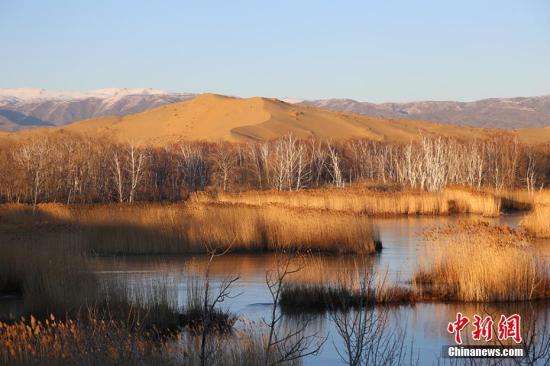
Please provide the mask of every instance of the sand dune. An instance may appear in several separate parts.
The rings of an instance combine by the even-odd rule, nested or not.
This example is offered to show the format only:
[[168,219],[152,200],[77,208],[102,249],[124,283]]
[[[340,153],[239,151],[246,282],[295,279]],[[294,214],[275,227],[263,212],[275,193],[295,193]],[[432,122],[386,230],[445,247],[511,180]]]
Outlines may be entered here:
[[[121,117],[103,117],[76,122],[62,127],[42,128],[8,134],[9,138],[31,137],[60,131],[109,136],[121,141],[127,141],[142,145],[149,144],[157,146],[180,140],[234,141],[267,140],[291,133],[300,138],[314,137],[324,139],[343,139],[357,137],[379,140],[407,142],[418,139],[420,135],[438,134],[465,138],[489,136],[497,130],[465,127],[417,121],[380,118],[331,111],[315,107],[289,104],[279,100],[256,97],[245,99],[208,94],[204,94],[190,100],[162,106],[145,112]],[[550,141],[550,128],[515,130],[509,132],[520,137],[523,141],[532,142]]]

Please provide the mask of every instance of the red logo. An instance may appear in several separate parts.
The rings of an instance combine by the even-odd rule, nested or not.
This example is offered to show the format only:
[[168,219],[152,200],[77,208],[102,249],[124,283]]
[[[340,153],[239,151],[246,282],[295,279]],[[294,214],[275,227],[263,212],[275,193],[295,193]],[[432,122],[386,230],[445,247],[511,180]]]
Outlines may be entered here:
[[[509,316],[501,315],[497,328],[498,330],[498,340],[502,341],[510,339],[517,343],[521,343],[522,339],[521,332],[521,316],[517,314],[514,314]],[[472,338],[474,340],[480,340],[482,339],[487,342],[493,339],[493,328],[494,322],[492,316],[487,316],[483,318],[478,314],[474,315]],[[447,331],[451,334],[454,334],[454,339],[456,344],[462,344],[461,330],[462,332],[470,322],[469,318],[458,312],[455,321],[448,323]]]
[[511,339],[517,343],[521,343],[522,339],[520,330],[521,318],[519,314],[514,314],[506,318],[506,316],[502,314],[498,326],[498,339],[501,340]]

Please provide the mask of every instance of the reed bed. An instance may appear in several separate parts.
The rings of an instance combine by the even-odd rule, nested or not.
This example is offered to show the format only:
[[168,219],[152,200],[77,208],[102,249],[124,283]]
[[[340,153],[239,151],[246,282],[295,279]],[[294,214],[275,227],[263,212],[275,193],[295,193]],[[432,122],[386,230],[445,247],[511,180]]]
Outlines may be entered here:
[[520,225],[531,235],[535,237],[542,238],[550,238],[550,204],[536,204],[531,212],[522,218]]
[[[0,364],[8,366],[15,365],[65,365],[69,364],[82,365],[183,365],[196,366],[201,365],[200,354],[200,341],[197,337],[187,333],[179,333],[175,335],[168,335],[154,330],[145,330],[134,323],[129,324],[123,321],[98,319],[92,314],[87,314],[85,320],[60,320],[52,316],[42,321],[31,317],[12,324],[0,323]],[[265,357],[265,335],[256,329],[247,329],[229,336],[213,335],[209,343],[209,349],[216,354],[207,364],[215,366],[253,366],[263,364]],[[274,363],[280,357],[274,351],[267,359]],[[301,365],[300,359],[283,365]]]
[[291,275],[287,283],[285,283],[281,291],[280,304],[282,311],[288,313],[310,311],[325,311],[346,310],[377,305],[402,304],[414,302],[414,295],[410,289],[406,289],[389,283],[387,273],[378,274],[369,271],[361,261],[355,261],[351,266],[328,269],[325,259],[319,256],[306,256],[301,270]]
[[414,276],[413,285],[419,297],[426,299],[473,302],[507,302],[533,300],[550,297],[550,278],[544,263],[524,235],[507,227],[495,227],[482,222],[474,223],[464,222],[459,225],[436,229],[426,234],[429,241],[430,253],[430,263],[420,268]]
[[44,364],[53,365],[76,364],[98,364],[107,365],[141,363],[156,364],[169,364],[163,355],[161,347],[138,328],[133,328],[120,321],[107,321],[90,318],[85,321],[65,320],[58,320],[53,316],[43,321],[37,320],[33,317],[13,324],[0,323],[0,364],[5,365],[29,365]]
[[273,251],[277,250],[296,251],[317,251],[341,253],[375,253],[381,249],[381,245],[368,218],[350,214],[320,210],[292,209],[277,206],[253,207],[244,205],[195,203],[191,204],[106,205],[82,206],[39,205],[35,213],[29,208],[26,213],[20,209],[0,208],[4,216],[18,217],[19,223],[32,222],[33,214],[42,217],[41,222],[50,222],[52,227],[63,225],[63,236],[68,232],[80,237],[89,252],[101,254],[153,254],[204,253],[206,248],[231,248],[232,251]]
[[[180,317],[180,321],[182,325],[187,327],[194,332],[198,332],[202,330],[207,321],[211,330],[221,333],[226,333],[232,331],[235,324],[239,318],[228,310],[217,307],[205,312],[205,300],[204,296],[205,292],[205,285],[204,280],[192,277],[188,280],[187,291],[186,305],[183,312]],[[208,301],[212,301],[211,297]],[[206,305],[209,309],[208,304]]]
[[0,292],[11,291],[21,292],[23,299],[23,313],[41,318],[53,314],[60,318],[69,317],[75,318],[84,312],[93,311],[107,318],[126,319],[130,318],[145,325],[166,328],[174,328],[180,325],[180,313],[177,306],[177,298],[174,285],[167,280],[154,282],[136,287],[130,281],[104,282],[89,268],[86,255],[77,236],[71,242],[66,237],[64,241],[50,240],[21,243],[17,246],[0,244]]
[[493,191],[487,191],[487,193],[496,195],[501,198],[503,207],[504,209],[520,211],[527,211],[532,209],[539,204],[550,204],[550,189],[541,189],[530,191],[523,189],[517,189],[515,190]]
[[237,203],[258,206],[277,204],[286,207],[324,209],[349,212],[374,216],[407,215],[447,215],[453,213],[463,213],[478,214],[489,217],[500,215],[501,204],[500,200],[496,195],[477,192],[469,189],[461,188],[448,188],[441,192],[428,192],[412,191],[387,193],[357,188],[345,189],[347,190],[331,189],[323,189],[305,190],[296,192],[278,191],[251,191],[239,193],[220,193],[215,197],[202,193],[195,194],[191,199],[196,202],[212,202]]

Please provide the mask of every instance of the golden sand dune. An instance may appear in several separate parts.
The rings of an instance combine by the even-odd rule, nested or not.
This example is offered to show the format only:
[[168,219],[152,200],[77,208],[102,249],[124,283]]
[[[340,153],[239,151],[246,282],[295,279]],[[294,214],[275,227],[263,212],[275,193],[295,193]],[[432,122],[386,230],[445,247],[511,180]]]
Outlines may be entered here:
[[[300,138],[314,137],[324,139],[341,139],[361,137],[377,140],[396,141],[406,142],[417,139],[421,134],[437,134],[467,138],[488,136],[498,131],[494,130],[407,120],[388,119],[336,112],[314,107],[289,104],[278,100],[258,97],[245,99],[208,94],[204,94],[190,100],[163,106],[148,111],[123,117],[105,117],[79,121],[63,127],[43,128],[8,134],[11,138],[44,134],[60,131],[68,131],[85,134],[110,136],[118,140],[142,144],[162,145],[180,140],[236,141],[259,140],[268,140],[290,133]],[[509,132],[518,135],[523,141],[534,142],[550,141],[550,128],[515,130]]]

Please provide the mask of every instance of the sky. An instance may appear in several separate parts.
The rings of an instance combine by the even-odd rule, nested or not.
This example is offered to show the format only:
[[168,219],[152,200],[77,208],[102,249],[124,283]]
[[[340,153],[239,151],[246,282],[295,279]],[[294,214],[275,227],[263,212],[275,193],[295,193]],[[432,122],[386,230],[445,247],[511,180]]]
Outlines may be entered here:
[[209,92],[246,97],[255,96],[290,97],[311,99],[330,98],[349,98],[364,101],[461,100],[466,101],[492,97],[550,95],[550,1],[546,0],[376,1],[237,1],[160,1],[140,0],[50,1],[0,0],[0,88],[27,87],[66,90],[86,90],[113,87],[148,87],[183,92]]

